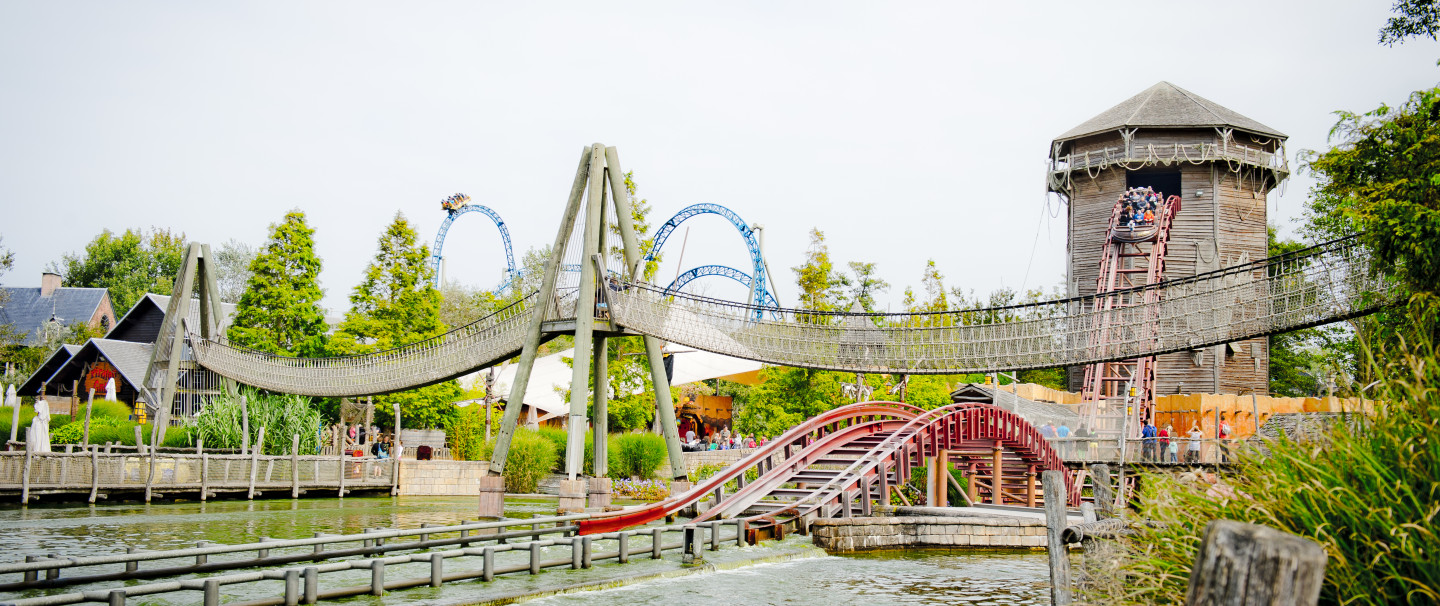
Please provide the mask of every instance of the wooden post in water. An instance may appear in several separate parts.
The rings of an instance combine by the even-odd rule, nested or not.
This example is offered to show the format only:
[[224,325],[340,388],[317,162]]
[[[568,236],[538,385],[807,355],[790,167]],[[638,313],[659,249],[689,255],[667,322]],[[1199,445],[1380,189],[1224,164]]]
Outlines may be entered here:
[[1067,500],[1063,470],[1047,470],[1042,473],[1042,480],[1047,528],[1047,548],[1049,559],[1051,586],[1051,603],[1055,606],[1067,606],[1072,603],[1072,595],[1068,553],[1068,549],[1061,539],[1061,534],[1068,524],[1066,508]]
[[200,457],[200,466],[201,486],[200,499],[203,503],[208,497],[209,487],[208,469],[209,465],[208,454],[203,452],[203,437],[197,440],[197,453]]
[[265,427],[261,426],[258,431],[256,442],[253,449],[250,452],[250,465],[249,484],[247,494],[247,499],[253,500],[255,493],[255,489],[258,467],[258,454],[263,448],[263,444],[265,433]]
[[398,488],[401,478],[401,472],[402,468],[401,461],[403,457],[403,444],[400,436],[401,426],[401,414],[400,407],[398,402],[392,402],[392,410],[395,424],[394,435],[394,440],[392,458],[392,477],[391,496],[396,496],[398,493]]
[[298,499],[299,493],[299,473],[298,469],[299,459],[300,436],[297,432],[292,438],[291,476],[292,492],[292,499]]
[[1090,466],[1092,478],[1093,492],[1098,516],[1102,519],[1115,517],[1114,506],[1114,493],[1112,486],[1109,466],[1105,463],[1095,463]]
[[88,446],[89,442],[91,419],[92,415],[93,401],[95,393],[95,389],[91,388],[89,391],[83,428],[83,434],[81,443],[82,447]]
[[96,502],[98,490],[98,477],[99,473],[98,468],[98,448],[90,448],[91,460],[91,487],[87,502],[91,504]]
[[1312,606],[1318,603],[1327,556],[1323,548],[1316,542],[1264,526],[1216,519],[1207,525],[1191,576],[1185,603],[1190,606]]

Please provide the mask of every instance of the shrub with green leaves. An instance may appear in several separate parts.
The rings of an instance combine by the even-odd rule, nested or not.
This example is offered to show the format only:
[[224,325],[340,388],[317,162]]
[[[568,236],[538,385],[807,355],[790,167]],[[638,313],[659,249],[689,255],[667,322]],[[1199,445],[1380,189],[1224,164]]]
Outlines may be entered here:
[[445,426],[445,434],[453,459],[468,461],[481,460],[485,445],[484,426],[484,406],[478,405],[459,407]]

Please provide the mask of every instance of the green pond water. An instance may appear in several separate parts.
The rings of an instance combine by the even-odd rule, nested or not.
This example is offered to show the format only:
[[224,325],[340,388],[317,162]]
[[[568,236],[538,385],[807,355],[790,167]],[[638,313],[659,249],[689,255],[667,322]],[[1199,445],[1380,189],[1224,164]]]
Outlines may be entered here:
[[[793,536],[784,541],[740,548],[731,543],[716,552],[706,552],[707,561],[723,569],[752,560],[779,562],[639,582],[609,589],[584,591],[540,598],[533,604],[781,604],[833,606],[843,604],[1046,604],[1048,577],[1044,553],[997,553],[966,551],[895,551],[836,557],[809,548],[809,537]],[[466,497],[379,497],[366,498],[99,505],[94,507],[69,505],[0,509],[0,561],[19,561],[27,555],[91,556],[125,552],[126,546],[150,550],[192,547],[198,540],[232,544],[257,541],[262,536],[279,539],[308,538],[315,532],[356,533],[369,528],[417,528],[423,523],[447,525],[474,519],[475,499]],[[670,551],[658,562],[639,555],[625,566],[608,561],[588,570],[550,569],[539,575],[504,575],[489,583],[469,581],[397,591],[382,597],[365,596],[323,603],[350,604],[466,604],[525,593],[551,591],[579,584],[617,581],[628,577],[673,575],[683,571],[677,551]],[[283,585],[277,580],[224,587],[222,602],[282,595]],[[506,516],[514,518],[555,515],[554,499],[507,499]],[[321,588],[369,584],[368,570],[321,574]],[[130,604],[199,604],[197,591],[131,598]],[[0,594],[0,600],[114,587],[115,581],[50,590]],[[428,576],[429,564],[424,562],[387,566],[387,579]],[[481,567],[481,558],[446,559],[447,572]],[[528,562],[527,552],[500,553],[497,567]],[[542,559],[569,558],[570,547],[563,545],[543,549]],[[631,550],[648,548],[648,539],[639,536],[631,540]],[[597,551],[614,550],[614,541],[597,543]],[[236,556],[211,556],[216,561]]]

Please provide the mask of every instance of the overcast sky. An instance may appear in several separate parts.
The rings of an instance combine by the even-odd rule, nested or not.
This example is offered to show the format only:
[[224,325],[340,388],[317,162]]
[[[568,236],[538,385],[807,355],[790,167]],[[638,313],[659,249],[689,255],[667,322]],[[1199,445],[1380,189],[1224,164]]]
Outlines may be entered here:
[[[1053,137],[1164,79],[1290,135],[1289,152],[1323,149],[1335,109],[1368,110],[1440,81],[1440,45],[1425,39],[1388,49],[1375,43],[1390,1],[1313,2],[710,3],[31,2],[0,2],[0,234],[17,259],[5,285],[34,286],[44,265],[82,247],[104,228],[166,226],[213,245],[234,238],[258,245],[288,209],[303,209],[315,230],[327,307],[342,313],[384,226],[402,210],[428,243],[444,216],[439,200],[460,191],[504,216],[519,254],[552,241],[580,150],[594,141],[616,146],[653,208],[656,225],[690,203],[717,202],[766,227],[766,249],[782,305],[797,302],[793,276],[813,226],[825,231],[835,261],[871,260],[895,287],[879,301],[897,309],[905,285],[917,285],[926,259],[934,258],[949,284],[975,290],[1059,285],[1064,268],[1064,214],[1043,192],[1046,151]],[[446,247],[450,278],[489,287],[504,268],[497,231],[482,216],[470,214],[452,228]],[[683,264],[748,266],[744,245],[723,218],[692,218]],[[1270,221],[1284,225],[1298,216],[1311,181],[1299,174],[1269,200]],[[675,275],[684,227],[666,247],[665,282]],[[744,295],[739,287],[707,282],[709,294]]]

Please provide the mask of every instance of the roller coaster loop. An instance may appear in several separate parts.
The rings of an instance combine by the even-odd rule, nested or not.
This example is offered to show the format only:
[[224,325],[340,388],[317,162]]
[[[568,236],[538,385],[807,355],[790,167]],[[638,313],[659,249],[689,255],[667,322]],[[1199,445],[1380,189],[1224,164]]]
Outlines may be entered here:
[[754,289],[753,301],[748,302],[760,307],[775,306],[773,297],[768,289],[767,272],[759,243],[752,228],[740,217],[728,208],[715,204],[701,203],[684,208],[664,223],[656,233],[653,246],[646,254],[646,261],[652,261],[667,239],[680,224],[692,217],[704,214],[713,214],[718,215],[730,221],[744,239],[751,256],[754,269],[752,274]]
[[506,259],[506,277],[495,290],[502,291],[516,280],[518,273],[509,232],[504,220],[493,210],[483,205],[475,204],[470,204],[456,209],[447,209],[447,216],[440,226],[432,250],[431,266],[433,271],[435,287],[440,287],[440,266],[443,259],[443,248],[446,236],[452,224],[459,216],[473,212],[482,213],[490,218],[495,224],[501,236]]

